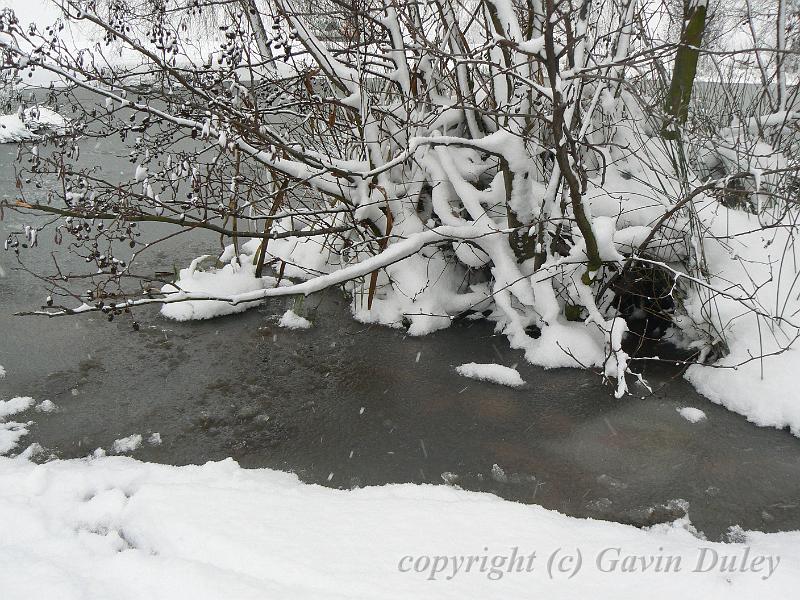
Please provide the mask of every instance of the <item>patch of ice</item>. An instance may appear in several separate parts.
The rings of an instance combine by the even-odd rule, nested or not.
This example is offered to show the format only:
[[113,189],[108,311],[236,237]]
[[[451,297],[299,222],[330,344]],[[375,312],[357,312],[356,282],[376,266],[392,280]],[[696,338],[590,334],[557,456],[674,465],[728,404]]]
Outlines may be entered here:
[[116,439],[113,443],[112,449],[115,453],[119,454],[133,452],[141,446],[143,438],[141,434],[133,434],[124,438]]
[[492,363],[468,363],[456,367],[456,372],[461,375],[469,378],[491,382],[512,387],[518,387],[524,385],[524,381],[518,371],[512,368]]
[[706,420],[707,416],[702,410],[692,407],[683,407],[676,410],[683,418],[692,423],[696,423],[701,421]]
[[313,324],[308,320],[296,314],[293,310],[289,309],[282,316],[278,324],[282,327],[290,329],[309,329]]

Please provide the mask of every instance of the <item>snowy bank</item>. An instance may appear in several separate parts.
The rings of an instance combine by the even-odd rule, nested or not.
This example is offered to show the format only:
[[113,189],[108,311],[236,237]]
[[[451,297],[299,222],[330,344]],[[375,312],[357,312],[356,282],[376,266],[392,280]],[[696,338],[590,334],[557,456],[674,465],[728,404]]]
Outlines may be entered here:
[[800,309],[797,284],[800,279],[800,268],[794,260],[791,242],[797,234],[793,228],[780,227],[761,232],[759,218],[742,211],[727,209],[712,201],[698,203],[698,212],[711,235],[706,236],[704,250],[710,273],[709,284],[727,293],[709,300],[707,290],[695,288],[684,303],[686,316],[676,319],[676,324],[691,338],[704,336],[725,344],[729,353],[710,365],[698,364],[688,367],[685,377],[702,394],[714,402],[742,415],[757,425],[790,429],[794,435],[800,436],[800,404],[797,400],[797,375],[800,371],[800,351],[797,346],[789,347],[800,332],[800,323],[796,317]]
[[[452,598],[582,598],[623,600],[640,598],[644,589],[651,600],[684,596],[708,599],[789,598],[800,583],[799,533],[766,534],[738,532],[744,543],[720,544],[696,539],[685,521],[643,530],[615,523],[575,519],[538,507],[508,502],[488,494],[466,492],[446,486],[393,485],[344,491],[300,483],[294,475],[267,470],[242,470],[233,460],[183,467],[148,464],[124,456],[34,464],[24,459],[0,458],[0,567],[4,600],[39,598],[80,599],[216,600],[331,598],[363,599]],[[722,558],[736,560],[734,570],[720,572]]]
[[16,114],[0,115],[0,143],[7,143],[36,140],[41,135],[47,133],[64,134],[67,124],[66,119],[51,109],[40,106],[34,106],[23,110],[19,110]]

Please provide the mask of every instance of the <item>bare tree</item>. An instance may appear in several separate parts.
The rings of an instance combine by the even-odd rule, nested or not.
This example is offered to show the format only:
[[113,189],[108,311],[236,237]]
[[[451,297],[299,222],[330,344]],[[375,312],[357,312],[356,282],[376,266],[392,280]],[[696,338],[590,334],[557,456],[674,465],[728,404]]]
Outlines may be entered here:
[[[427,4],[384,0],[327,0],[324,13],[337,16],[336,29],[309,5],[273,0],[259,14],[252,0],[202,4],[219,24],[214,37],[203,34],[191,17],[201,8],[166,1],[144,19],[127,4],[113,3],[101,12],[92,1],[63,0],[63,23],[79,24],[102,36],[103,43],[77,46],[58,24],[45,28],[22,26],[8,9],[1,15],[3,68],[21,78],[28,70],[44,70],[68,86],[53,92],[53,105],[74,107],[71,135],[42,141],[21,154],[18,196],[6,209],[57,216],[41,230],[50,229],[92,268],[84,272],[39,274],[50,286],[48,306],[33,312],[53,316],[101,311],[112,317],[146,304],[162,303],[166,314],[181,318],[180,305],[246,306],[269,297],[309,293],[344,284],[358,318],[407,327],[412,334],[428,333],[470,313],[487,315],[535,363],[600,365],[624,394],[628,355],[621,347],[629,316],[643,312],[689,337],[700,362],[729,352],[721,301],[763,321],[776,343],[763,345],[759,356],[784,350],[798,335],[790,315],[765,307],[761,281],[719,281],[719,248],[733,245],[707,217],[708,202],[721,206],[736,194],[791,255],[796,217],[796,120],[784,74],[786,38],[770,50],[781,59],[767,86],[777,77],[781,111],[744,110],[730,92],[727,62],[744,52],[708,51],[726,94],[709,115],[706,99],[691,104],[707,8],[703,2],[690,2],[681,39],[662,41],[653,6],[632,0],[594,3],[589,0],[435,0]],[[195,262],[175,280],[159,282],[135,272],[136,256],[157,242],[141,240],[141,223],[159,223],[180,232],[202,228],[219,234],[227,247],[217,260]],[[79,160],[80,139],[116,135],[130,147],[131,176],[114,178]],[[201,268],[246,279],[236,292],[199,287],[192,277]],[[25,231],[6,242],[19,252]],[[306,281],[279,285],[285,277]]]

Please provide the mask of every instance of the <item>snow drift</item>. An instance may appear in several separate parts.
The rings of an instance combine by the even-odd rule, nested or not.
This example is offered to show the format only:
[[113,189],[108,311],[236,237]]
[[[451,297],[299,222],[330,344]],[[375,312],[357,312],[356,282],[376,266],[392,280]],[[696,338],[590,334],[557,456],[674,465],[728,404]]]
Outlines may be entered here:
[[[4,600],[56,597],[63,600],[152,599],[174,600],[291,598],[406,599],[412,597],[458,598],[477,597],[576,599],[640,598],[643,588],[653,600],[687,596],[715,600],[789,597],[800,583],[800,567],[795,556],[800,533],[765,534],[737,531],[738,544],[721,544],[696,538],[686,520],[645,530],[608,522],[575,519],[539,507],[507,502],[488,494],[466,492],[446,486],[392,485],[344,491],[303,484],[293,475],[261,469],[243,470],[232,459],[200,466],[177,467],[143,463],[123,456],[35,464],[23,459],[0,458],[0,567]],[[583,565],[574,573],[556,570],[548,559],[580,551]],[[509,571],[508,560],[498,567],[492,556],[534,555],[530,570]],[[679,561],[679,571],[644,569],[642,560],[667,555]],[[717,558],[715,567],[695,573],[699,555]],[[737,569],[719,571],[720,556],[735,557]],[[472,556],[473,567],[454,573],[452,564]],[[632,561],[623,573],[620,560],[627,555],[644,557]],[[771,572],[764,557],[754,570],[752,558],[770,556]],[[704,570],[712,563],[707,557],[701,566]],[[750,559],[741,567],[745,551]]]

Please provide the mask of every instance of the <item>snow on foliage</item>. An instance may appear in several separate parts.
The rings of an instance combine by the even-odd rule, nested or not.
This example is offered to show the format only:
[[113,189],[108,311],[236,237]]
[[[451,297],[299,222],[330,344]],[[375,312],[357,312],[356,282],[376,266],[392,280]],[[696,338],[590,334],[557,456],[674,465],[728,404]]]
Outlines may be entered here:
[[[739,598],[789,598],[800,583],[800,566],[792,557],[800,541],[799,532],[768,534],[738,531],[745,544],[728,544],[697,539],[687,519],[644,529],[603,521],[575,519],[540,507],[505,501],[493,495],[463,491],[449,486],[392,485],[341,490],[300,483],[295,475],[263,469],[241,469],[233,460],[181,467],[143,463],[125,456],[33,464],[23,459],[0,458],[0,556],[15,572],[3,579],[3,600],[46,598],[196,600],[286,598],[400,599],[430,597],[435,586],[435,598],[587,598],[606,600],[640,597],[643,589],[652,600],[671,600],[682,595],[712,600]],[[571,578],[567,572],[548,577],[548,557],[565,550],[582,552],[582,568]],[[669,572],[647,569],[639,558],[622,563],[626,557],[675,557],[680,567]],[[720,557],[736,557],[737,568],[721,572]],[[694,572],[702,552],[706,568],[716,554],[716,566],[705,572]],[[457,557],[488,556],[468,568]],[[514,547],[521,567],[509,564]],[[491,556],[505,556],[505,562],[492,565]],[[536,553],[528,570],[525,565],[532,551]],[[746,553],[747,568],[738,567]],[[761,557],[754,570],[752,558]]]
[[[252,255],[243,254],[238,257],[222,255],[230,261],[219,268],[213,267],[206,271],[200,270],[200,265],[211,257],[205,256],[195,259],[188,268],[181,270],[178,278],[174,284],[167,284],[162,288],[162,292],[177,299],[190,297],[207,296],[211,298],[232,297],[274,286],[277,280],[272,277],[256,278]],[[229,302],[210,300],[186,300],[164,305],[160,313],[171,319],[179,321],[208,319],[220,316],[242,312],[261,303],[263,300],[248,302],[233,300]]]
[[[790,247],[796,231],[781,226],[770,233],[759,231],[759,216],[717,207],[707,202],[699,208],[708,227],[720,237],[708,240],[705,246],[706,260],[711,274],[709,285],[729,291],[715,299],[713,312],[706,307],[706,293],[698,292],[689,296],[684,303],[685,315],[676,319],[676,326],[690,339],[717,339],[726,344],[728,353],[709,365],[701,364],[689,366],[685,376],[698,391],[713,401],[745,416],[757,425],[780,428],[789,427],[794,435],[800,436],[800,406],[796,400],[797,375],[800,371],[800,353],[795,347],[784,350],[798,333],[793,324],[800,309],[800,298],[795,287],[798,273],[791,257],[781,250]],[[778,306],[775,319],[763,307]]]
[[463,376],[474,379],[491,382],[511,387],[518,387],[524,385],[524,381],[519,373],[516,369],[497,364],[482,364],[474,362],[460,365],[456,368],[456,372]]
[[[788,97],[783,63],[765,66],[756,47],[705,54],[689,39],[664,39],[663,22],[645,2],[587,3],[578,10],[561,10],[557,4],[478,0],[466,13],[449,1],[434,0],[420,13],[416,3],[336,4],[339,25],[278,0],[237,20],[209,4],[221,27],[212,35],[194,24],[192,8],[176,7],[158,28],[123,2],[109,15],[88,4],[82,13],[126,60],[112,65],[96,59],[94,47],[40,54],[37,49],[69,47],[69,32],[22,27],[10,11],[2,13],[7,69],[20,75],[38,68],[92,90],[106,101],[102,124],[129,142],[133,173],[105,178],[77,158],[74,146],[31,148],[19,165],[59,203],[35,205],[34,210],[66,217],[52,226],[75,240],[86,261],[94,289],[77,291],[83,305],[36,311],[56,315],[103,311],[110,319],[144,304],[163,303],[162,314],[176,320],[205,319],[242,311],[274,296],[305,295],[336,285],[351,293],[353,317],[425,335],[467,318],[486,317],[532,364],[594,368],[624,396],[631,373],[625,343],[633,314],[664,320],[658,331],[691,353],[686,376],[705,395],[761,425],[790,428],[800,436],[800,403],[794,402],[787,377],[800,371],[800,355],[790,348],[800,333],[796,232],[800,111]],[[119,285],[131,267],[90,244],[116,226],[117,241],[143,245],[133,224],[149,220],[177,230],[206,229],[232,242],[218,260],[199,258],[162,289]],[[693,94],[694,68],[679,68],[700,55],[707,74],[714,73],[714,94]],[[135,96],[107,83],[141,79]],[[5,246],[16,251],[26,245],[21,233],[10,235]],[[758,80],[751,103],[737,86]],[[98,121],[94,106],[84,107],[86,123]],[[120,37],[116,28],[129,20],[137,25]],[[785,44],[783,18],[774,44]],[[190,81],[175,75],[174,69],[195,75]],[[145,74],[170,81],[156,86]],[[698,33],[694,24],[676,35]]]

